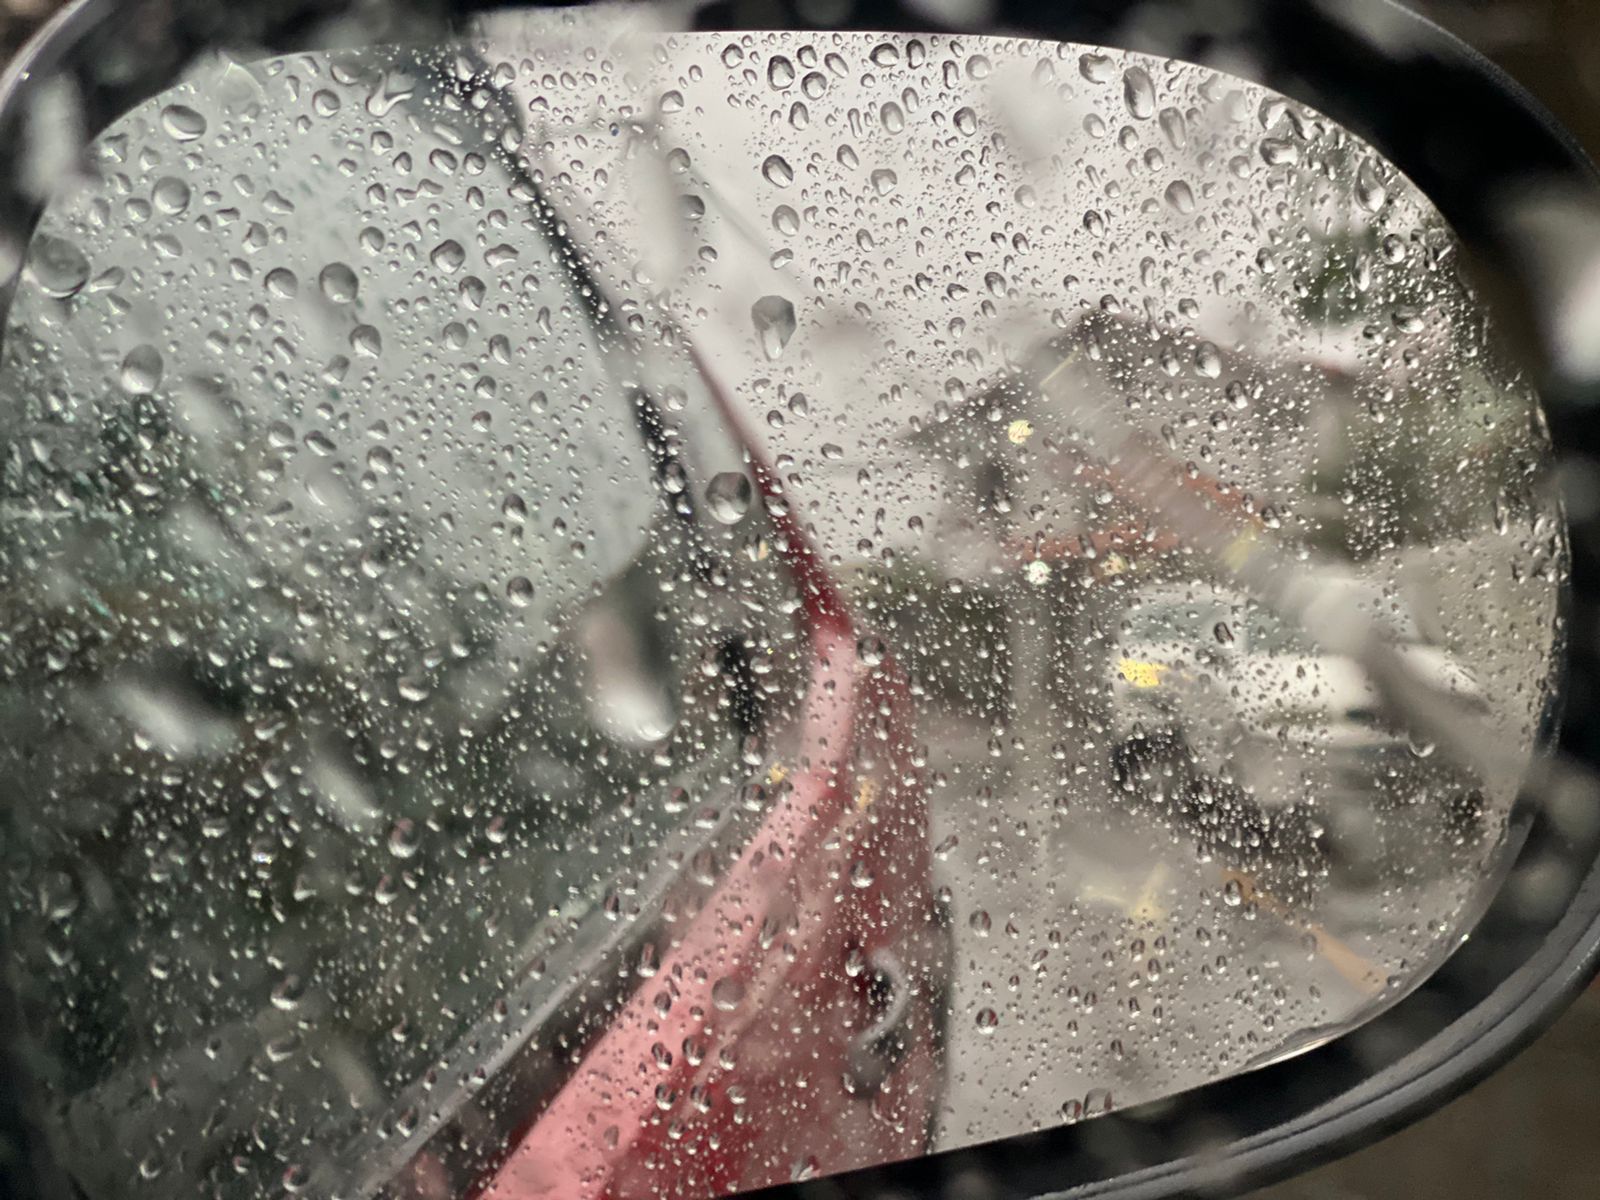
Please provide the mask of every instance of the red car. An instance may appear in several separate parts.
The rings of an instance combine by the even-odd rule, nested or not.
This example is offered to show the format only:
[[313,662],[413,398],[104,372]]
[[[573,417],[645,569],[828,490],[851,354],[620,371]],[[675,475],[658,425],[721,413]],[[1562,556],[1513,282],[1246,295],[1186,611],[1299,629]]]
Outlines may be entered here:
[[573,978],[592,1006],[564,1070],[552,1071],[536,1048],[549,1043],[549,1029],[529,1025],[504,1068],[474,1085],[496,1097],[473,1114],[508,1132],[483,1143],[463,1138],[468,1123],[447,1103],[436,1110],[437,1133],[415,1132],[395,1161],[422,1145],[391,1187],[397,1194],[431,1198],[480,1193],[503,1200],[713,1196],[913,1156],[926,1150],[940,1095],[949,944],[931,890],[925,801],[910,755],[910,701],[905,681],[880,641],[862,636],[844,598],[784,500],[782,487],[728,400],[707,375],[716,411],[743,446],[771,518],[773,544],[801,600],[794,615],[808,675],[789,754],[766,769],[760,822],[739,842],[691,850],[689,877],[669,880],[656,907],[636,913],[628,958],[644,953],[650,965],[630,981],[599,970]]

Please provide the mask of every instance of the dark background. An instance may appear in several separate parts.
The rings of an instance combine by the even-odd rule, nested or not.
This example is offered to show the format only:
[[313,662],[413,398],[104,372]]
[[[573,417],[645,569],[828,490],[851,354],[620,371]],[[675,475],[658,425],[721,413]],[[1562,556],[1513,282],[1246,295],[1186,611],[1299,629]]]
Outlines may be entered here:
[[[1591,987],[1541,1040],[1485,1083],[1413,1127],[1359,1153],[1253,1195],[1252,1200],[1513,1200],[1536,1196],[1550,1200],[1600,1200],[1600,990]],[[1600,158],[1600,0],[1414,0],[1414,6],[1495,60],[1533,92],[1576,134],[1592,156]],[[58,0],[0,0],[0,60],[5,60],[59,5]]]

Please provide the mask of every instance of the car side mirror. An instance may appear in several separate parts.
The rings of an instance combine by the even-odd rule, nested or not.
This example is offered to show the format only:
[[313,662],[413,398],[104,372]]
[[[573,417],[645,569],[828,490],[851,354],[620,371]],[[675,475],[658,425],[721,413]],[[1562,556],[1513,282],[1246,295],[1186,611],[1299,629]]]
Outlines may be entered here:
[[[1478,54],[1387,0],[1196,2],[867,4],[519,7],[434,0],[262,7],[79,0],[0,76],[0,719],[5,804],[3,1042],[16,1082],[0,1114],[8,1195],[109,1200],[141,1189],[447,1197],[982,1196],[1236,1194],[1374,1138],[1449,1100],[1530,1040],[1593,975],[1600,952],[1600,629],[1600,508],[1586,502],[1600,445],[1587,287],[1600,245],[1600,181],[1568,133]],[[1258,728],[1186,729],[1159,660],[1106,664],[1114,615],[1196,584],[1259,604],[1329,653],[1314,688],[1262,655],[1255,706],[1281,731],[1327,706],[1396,715],[1404,738],[1349,720],[1290,762]],[[1435,572],[1446,627],[1485,705],[1432,705],[1411,656],[1316,581]],[[559,756],[531,754],[566,636],[590,668],[567,679],[607,737],[572,730]],[[1218,625],[1193,660],[1238,682],[1248,645]],[[1358,873],[1328,850],[1335,804],[1376,848]],[[1485,306],[1519,297],[1538,372]],[[592,604],[642,554],[663,560],[616,606]],[[716,429],[729,468],[698,484],[696,430]]]

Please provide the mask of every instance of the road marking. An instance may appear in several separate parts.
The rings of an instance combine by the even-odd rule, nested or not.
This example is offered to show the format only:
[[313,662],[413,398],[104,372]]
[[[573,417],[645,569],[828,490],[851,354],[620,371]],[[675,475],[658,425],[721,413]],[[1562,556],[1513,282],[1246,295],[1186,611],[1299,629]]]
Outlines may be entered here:
[[1386,986],[1385,979],[1377,965],[1317,923],[1299,920],[1282,901],[1258,887],[1254,878],[1242,872],[1225,869],[1223,875],[1225,883],[1230,881],[1239,885],[1242,896],[1276,917],[1291,928],[1311,935],[1316,943],[1315,953],[1329,963],[1342,978],[1369,997],[1379,994]]
[[1077,347],[1042,379],[1038,385],[1038,390],[1042,392],[1055,378],[1060,373],[1075,362],[1082,355],[1082,347]]
[[1166,862],[1158,862],[1148,875],[1142,888],[1130,913],[1134,918],[1160,921],[1167,916],[1166,909],[1159,902],[1158,898],[1167,880],[1169,872]]

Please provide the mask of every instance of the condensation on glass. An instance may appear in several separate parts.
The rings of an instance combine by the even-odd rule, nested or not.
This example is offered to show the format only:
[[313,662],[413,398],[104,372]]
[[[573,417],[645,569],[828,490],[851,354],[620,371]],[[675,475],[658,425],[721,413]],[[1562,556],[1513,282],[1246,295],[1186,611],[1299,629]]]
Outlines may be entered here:
[[[1236,555],[1270,553],[1388,632],[1397,657],[1526,756],[1547,710],[1565,553],[1536,398],[1461,277],[1453,235],[1410,182],[1343,129],[1262,89],[1202,68],[1090,48],[972,37],[668,34],[617,15],[497,15],[464,44],[207,63],[92,142],[93,179],[45,212],[4,335],[0,591],[10,964],[52,1102],[51,1124],[84,1195],[696,1197],[1030,1131],[1176,1093],[1335,1036],[1414,987],[1466,934],[1507,856],[1516,776],[1466,767],[1409,727],[1357,665],[1231,575]],[[1197,545],[1184,506],[1227,534]]]

